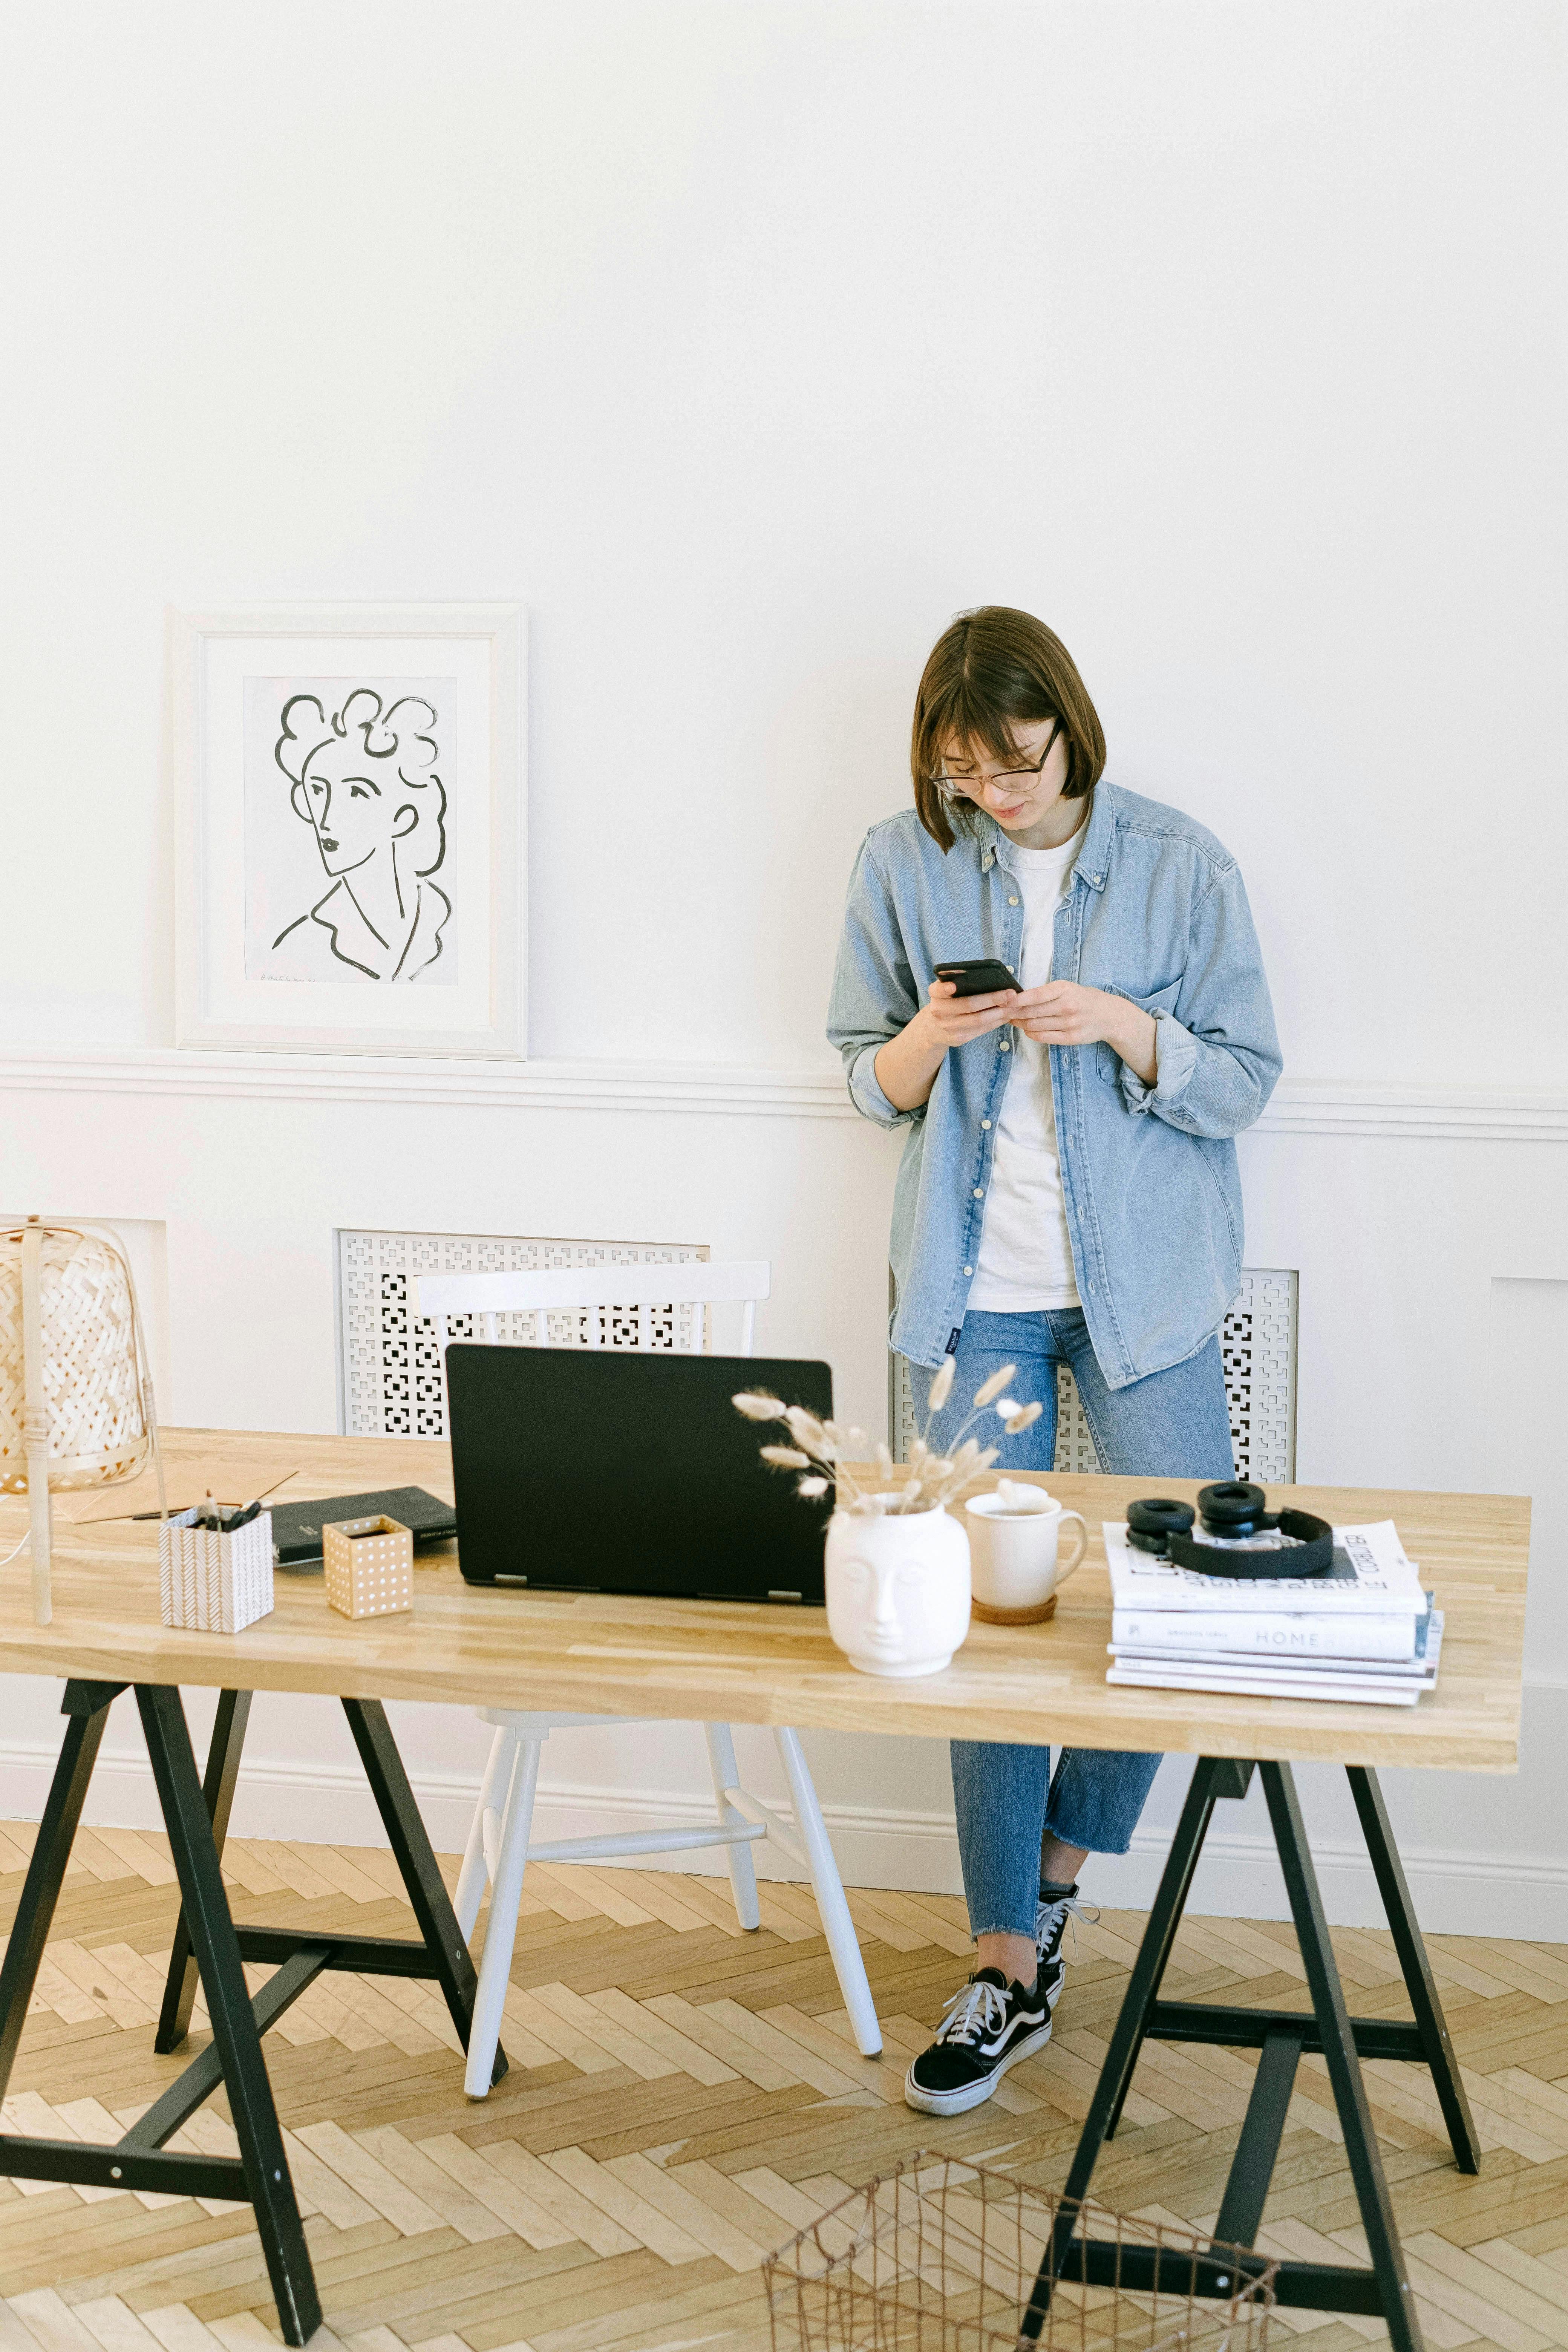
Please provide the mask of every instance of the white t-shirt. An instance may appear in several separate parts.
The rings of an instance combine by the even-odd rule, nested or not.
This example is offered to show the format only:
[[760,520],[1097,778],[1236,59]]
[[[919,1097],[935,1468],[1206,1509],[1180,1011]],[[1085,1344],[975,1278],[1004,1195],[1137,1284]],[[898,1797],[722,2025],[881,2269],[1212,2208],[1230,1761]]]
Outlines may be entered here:
[[[979,1255],[966,1302],[970,1308],[1008,1314],[1077,1307],[1079,1303],[1062,1191],[1048,1048],[1014,1029],[1010,1072],[1000,1104]],[[1022,988],[1040,986],[1051,977],[1055,917],[1085,836],[1082,826],[1070,841],[1058,848],[1026,849],[1012,844],[1003,856],[1016,878],[1025,913],[1017,972]]]

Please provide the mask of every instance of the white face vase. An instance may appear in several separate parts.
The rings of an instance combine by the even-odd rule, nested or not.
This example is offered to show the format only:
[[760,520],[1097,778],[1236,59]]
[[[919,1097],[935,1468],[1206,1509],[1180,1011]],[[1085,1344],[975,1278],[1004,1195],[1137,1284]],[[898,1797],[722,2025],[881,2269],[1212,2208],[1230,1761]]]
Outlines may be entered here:
[[970,1617],[969,1547],[963,1528],[942,1509],[905,1516],[836,1513],[828,1528],[826,1558],[826,1585],[829,1631],[835,1643],[861,1672],[887,1677],[915,1677],[942,1671],[967,1635]]

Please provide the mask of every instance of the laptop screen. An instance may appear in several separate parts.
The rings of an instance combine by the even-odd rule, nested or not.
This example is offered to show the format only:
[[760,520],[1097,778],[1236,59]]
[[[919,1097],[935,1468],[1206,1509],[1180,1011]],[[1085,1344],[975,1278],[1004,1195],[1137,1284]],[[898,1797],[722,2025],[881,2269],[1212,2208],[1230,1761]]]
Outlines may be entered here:
[[739,1390],[763,1390],[823,1416],[832,1413],[832,1375],[826,1362],[578,1349],[555,1349],[452,1343],[446,1357],[460,1570],[468,1581],[521,1583],[531,1588],[755,1601],[778,1598],[822,1604],[824,1532],[833,1498],[801,1499],[792,1474],[768,1468],[758,1446],[787,1433],[743,1419],[731,1401]]

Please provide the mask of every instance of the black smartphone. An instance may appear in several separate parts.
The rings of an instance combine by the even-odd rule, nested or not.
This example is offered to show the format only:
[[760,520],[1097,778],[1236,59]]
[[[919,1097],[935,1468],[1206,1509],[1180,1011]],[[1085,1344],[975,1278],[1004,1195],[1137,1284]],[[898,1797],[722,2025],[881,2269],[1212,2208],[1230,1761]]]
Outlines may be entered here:
[[1019,983],[1015,976],[1003,962],[994,957],[941,962],[935,965],[936,979],[953,983],[960,998],[1017,990]]

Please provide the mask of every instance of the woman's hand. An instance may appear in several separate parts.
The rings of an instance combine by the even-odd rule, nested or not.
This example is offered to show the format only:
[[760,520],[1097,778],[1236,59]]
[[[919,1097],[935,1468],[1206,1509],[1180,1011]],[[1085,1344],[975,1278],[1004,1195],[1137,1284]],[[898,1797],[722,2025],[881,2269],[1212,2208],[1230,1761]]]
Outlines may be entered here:
[[1025,1000],[1017,990],[960,998],[952,983],[938,981],[930,985],[927,1003],[899,1034],[879,1049],[874,1064],[876,1076],[889,1100],[900,1110],[914,1109],[927,1101],[947,1051],[1005,1025],[1014,1018],[1013,1009]]
[[923,1024],[930,1042],[940,1043],[944,1052],[949,1046],[961,1045],[1009,1022],[1014,1017],[1011,1009],[1024,1000],[1018,990],[960,997],[953,983],[936,980],[928,990],[928,1003],[909,1026],[913,1030]]
[[1059,980],[1015,994],[1010,1017],[1023,1034],[1038,1044],[1067,1047],[1106,1042],[1146,1085],[1154,1085],[1157,1075],[1156,1044],[1157,1025],[1152,1017],[1124,997],[1074,982]]

